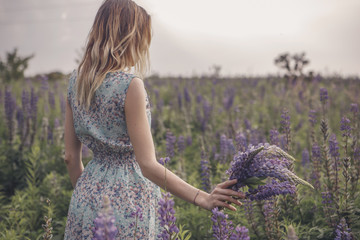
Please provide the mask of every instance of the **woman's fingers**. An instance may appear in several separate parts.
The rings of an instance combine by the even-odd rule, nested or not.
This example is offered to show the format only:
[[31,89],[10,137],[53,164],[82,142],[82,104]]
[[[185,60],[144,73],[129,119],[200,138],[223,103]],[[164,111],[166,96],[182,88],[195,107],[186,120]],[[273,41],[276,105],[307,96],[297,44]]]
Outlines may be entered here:
[[229,210],[236,211],[237,209],[233,206],[232,206],[229,204],[225,202],[221,201],[219,201],[216,205],[221,207],[225,207],[229,209]]
[[214,191],[214,193],[219,194],[227,195],[231,196],[235,196],[241,198],[245,198],[245,194],[241,192],[234,191],[230,189],[226,189],[216,188]]
[[228,180],[224,182],[217,185],[218,187],[222,188],[226,188],[233,185],[237,182],[237,179],[231,179],[233,180]]

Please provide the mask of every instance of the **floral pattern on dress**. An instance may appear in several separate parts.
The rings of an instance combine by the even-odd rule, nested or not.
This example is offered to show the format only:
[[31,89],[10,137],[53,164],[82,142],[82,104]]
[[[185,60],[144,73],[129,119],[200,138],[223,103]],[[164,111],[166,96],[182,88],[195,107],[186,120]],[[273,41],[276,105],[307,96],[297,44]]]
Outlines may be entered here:
[[[136,239],[155,239],[160,232],[160,225],[158,211],[158,201],[161,197],[160,188],[142,175],[141,170],[135,158],[134,151],[127,130],[125,118],[125,99],[130,82],[136,76],[119,71],[108,73],[103,82],[96,91],[90,109],[86,110],[78,106],[76,99],[76,70],[74,70],[69,79],[67,97],[72,110],[75,133],[79,140],[93,152],[93,159],[87,164],[77,182],[70,201],[64,239],[92,239],[92,232],[93,222],[102,206],[102,201],[105,195],[109,197],[116,221],[115,224],[119,231],[116,239],[134,239],[134,233],[136,233]],[[136,220],[130,214],[135,211],[137,207],[141,207],[143,214],[143,220],[138,222],[136,231],[130,225]],[[150,127],[151,123],[150,103],[146,95],[146,111]]]

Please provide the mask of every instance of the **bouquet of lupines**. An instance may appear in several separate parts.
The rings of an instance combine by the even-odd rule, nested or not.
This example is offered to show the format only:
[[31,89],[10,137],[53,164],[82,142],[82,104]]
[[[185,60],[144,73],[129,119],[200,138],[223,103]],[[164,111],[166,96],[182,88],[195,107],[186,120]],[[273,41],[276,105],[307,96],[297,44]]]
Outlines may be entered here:
[[302,184],[314,188],[311,184],[300,178],[291,171],[295,159],[290,155],[277,146],[266,143],[262,143],[255,146],[250,145],[245,152],[239,152],[235,155],[230,167],[226,173],[230,175],[229,180],[238,179],[237,183],[231,188],[236,191],[245,186],[249,188],[245,195],[251,200],[263,200],[268,199],[276,195],[294,194],[296,190],[296,184]]

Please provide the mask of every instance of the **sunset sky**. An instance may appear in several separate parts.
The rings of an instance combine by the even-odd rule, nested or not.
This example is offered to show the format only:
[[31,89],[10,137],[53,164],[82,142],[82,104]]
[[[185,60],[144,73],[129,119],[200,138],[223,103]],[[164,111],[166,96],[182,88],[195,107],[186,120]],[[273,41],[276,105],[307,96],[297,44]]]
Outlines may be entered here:
[[[282,52],[299,53],[305,51],[311,63],[304,71],[313,70],[325,75],[336,73],[346,76],[360,74],[360,0],[206,0],[183,0],[179,1],[169,0],[138,0],[137,3],[147,9],[153,18],[153,31],[154,35],[151,48],[151,59],[152,71],[164,75],[188,75],[208,73],[213,64],[222,66],[222,75],[264,75],[278,72],[278,68],[273,63],[276,56]],[[77,67],[75,60],[84,44],[97,10],[102,1],[90,0],[0,0],[0,57],[4,59],[5,53],[17,47],[21,56],[35,54],[26,73],[28,75],[59,70],[67,73]]]

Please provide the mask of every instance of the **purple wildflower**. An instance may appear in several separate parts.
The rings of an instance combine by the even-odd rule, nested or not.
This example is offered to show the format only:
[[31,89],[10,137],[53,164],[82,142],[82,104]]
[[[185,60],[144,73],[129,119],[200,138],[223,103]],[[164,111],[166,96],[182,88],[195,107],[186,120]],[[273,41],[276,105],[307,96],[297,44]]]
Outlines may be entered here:
[[135,217],[135,221],[131,223],[129,227],[132,228],[134,228],[134,240],[136,236],[137,227],[138,225],[138,221],[143,221],[142,209],[138,206],[136,206],[136,210],[132,212],[130,216],[133,217]]
[[281,125],[282,132],[285,134],[286,140],[285,150],[288,151],[290,150],[291,139],[290,136],[291,132],[290,123],[290,117],[289,113],[287,109],[283,109],[281,116],[282,119],[280,123]]
[[321,151],[320,146],[316,143],[314,143],[312,147],[312,172],[311,177],[313,181],[314,185],[316,189],[320,189],[320,167],[321,155]]
[[261,186],[263,185],[261,185],[257,187],[259,188],[255,189],[250,188],[246,195],[249,199],[253,201],[256,200],[266,200],[271,198],[274,196],[278,195],[295,194],[296,190],[296,189],[295,185],[287,181],[282,182],[278,182],[274,178],[271,183]]
[[213,237],[218,240],[224,240],[229,239],[229,234],[232,232],[233,228],[232,223],[231,221],[227,222],[228,216],[229,215],[225,214],[216,207],[217,208],[212,209],[212,214],[211,221],[213,222],[212,227],[213,233]]
[[222,159],[223,164],[226,160],[228,153],[228,144],[227,139],[225,135],[226,134],[222,134],[220,138],[220,152]]
[[235,139],[237,146],[237,150],[240,151],[245,151],[247,147],[247,140],[245,134],[244,134],[240,132],[238,134],[237,132]]
[[343,134],[341,135],[344,137],[350,137],[352,128],[351,128],[350,124],[350,120],[348,118],[344,117],[342,117],[340,124],[341,124],[340,129],[341,130]]
[[210,169],[209,162],[206,158],[204,151],[202,151],[201,154],[201,163],[200,161],[201,169],[201,173],[202,187],[204,191],[209,192],[210,192],[211,188],[210,177]]
[[185,141],[184,136],[181,135],[178,137],[177,146],[179,154],[183,154],[186,147],[185,145]]
[[228,88],[225,90],[223,102],[224,107],[227,111],[232,107],[234,100],[235,95],[235,91],[234,88]]
[[190,103],[191,101],[191,99],[189,91],[187,87],[185,87],[184,90],[184,98],[187,103]]
[[338,143],[336,137],[335,133],[334,135],[333,133],[329,138],[329,149],[330,155],[334,158],[339,158],[340,154],[339,153],[339,148]]
[[16,100],[13,96],[10,89],[7,88],[5,91],[5,100],[4,104],[5,110],[5,115],[9,134],[8,139],[11,144],[15,137],[15,125],[14,120],[16,108]]
[[22,104],[23,112],[26,117],[29,117],[30,115],[31,108],[30,103],[30,93],[28,91],[24,90],[23,89],[22,96]]
[[170,160],[170,158],[168,157],[164,157],[166,158],[161,158],[159,159],[159,163],[162,165],[166,165]]
[[[229,179],[238,179],[238,182],[233,187],[234,191],[246,185],[249,187],[248,197],[253,196],[251,200],[260,199],[265,199],[275,195],[284,194],[292,194],[295,190],[295,184],[303,184],[312,187],[309,183],[296,176],[291,170],[294,158],[276,146],[267,144],[260,144],[256,146],[250,146],[246,152],[240,152],[236,155],[235,155],[230,167],[226,172],[230,175]],[[275,178],[282,182],[273,181],[267,184],[263,183],[263,180],[268,177]]]
[[174,136],[169,130],[166,134],[166,148],[167,156],[171,157],[170,158],[174,156],[175,155],[174,151],[176,140],[176,136]]
[[351,230],[348,226],[347,222],[346,222],[345,218],[342,218],[339,223],[335,232],[336,235],[334,240],[352,240],[354,239],[351,234]]
[[166,240],[171,239],[171,236],[178,233],[180,231],[179,230],[175,223],[176,220],[174,207],[174,203],[173,199],[169,198],[171,197],[170,193],[162,193],[162,197],[159,201],[158,203],[160,207],[158,210],[159,215],[160,214],[159,218],[161,227],[163,227],[162,233],[157,236],[159,239]]
[[317,121],[316,114],[317,113],[316,110],[312,109],[309,111],[308,119],[312,127],[314,127]]
[[242,226],[237,226],[234,231],[231,235],[229,239],[230,240],[250,240],[249,234],[248,236],[249,231],[246,227]]
[[328,98],[328,92],[326,88],[320,88],[320,100],[323,105],[326,105]]
[[279,136],[279,132],[275,129],[271,129],[273,130],[270,130],[270,144],[280,146]]
[[102,210],[99,211],[98,215],[94,220],[94,225],[96,225],[92,228],[93,236],[93,240],[101,240],[105,239],[110,240],[115,240],[115,238],[118,232],[118,230],[114,224],[116,220],[112,212],[109,199],[108,196],[105,196],[103,202],[103,206]]
[[189,135],[186,140],[186,142],[187,146],[191,146],[192,144],[192,139],[191,135]]

